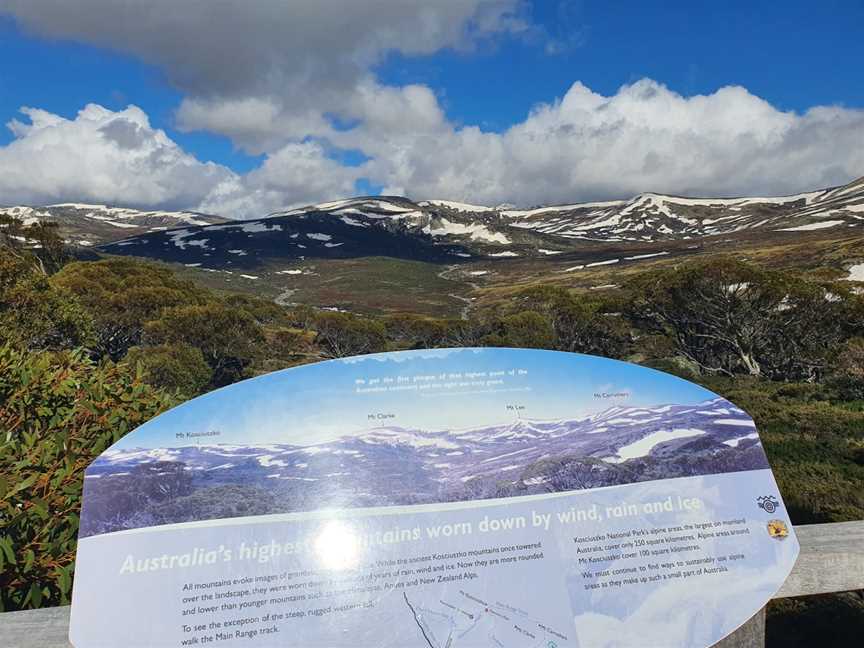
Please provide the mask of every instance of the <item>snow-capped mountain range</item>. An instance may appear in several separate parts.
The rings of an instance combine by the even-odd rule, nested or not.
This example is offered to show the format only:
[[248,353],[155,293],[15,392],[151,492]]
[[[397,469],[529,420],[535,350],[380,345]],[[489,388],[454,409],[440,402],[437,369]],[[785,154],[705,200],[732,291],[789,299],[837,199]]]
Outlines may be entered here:
[[205,225],[223,222],[225,219],[216,216],[187,211],[145,211],[127,208],[102,205],[71,203],[64,203],[38,207],[24,206],[0,207],[0,214],[14,217],[21,220],[26,224],[43,221],[50,221],[59,223],[68,242],[87,247],[93,246],[114,240],[144,233],[164,230],[186,225]]
[[793,236],[820,230],[833,234],[860,232],[864,224],[864,177],[844,186],[781,197],[689,198],[646,192],[630,199],[517,209],[507,205],[487,206],[444,200],[412,201],[403,197],[386,196],[356,197],[277,212],[260,219],[234,221],[192,212],[149,212],[95,205],[66,204],[43,207],[13,207],[0,209],[0,213],[28,220],[54,220],[60,223],[68,240],[83,246],[96,246],[112,254],[140,256],[210,268],[255,267],[265,260],[287,261],[320,258],[344,259],[371,256],[383,256],[437,262],[548,257],[600,244],[632,246],[679,242],[721,236]]
[[691,462],[736,450],[743,450],[760,445],[754,424],[744,412],[721,397],[695,405],[672,404],[649,408],[617,406],[583,418],[551,421],[519,420],[504,424],[462,430],[430,431],[399,427],[379,427],[314,445],[271,444],[263,445],[193,445],[173,448],[108,450],[86,471],[89,480],[109,475],[127,474],[137,466],[159,461],[182,462],[190,472],[219,481],[230,481],[299,482],[320,482],[330,489],[344,491],[342,499],[370,498],[398,503],[407,497],[420,498],[425,493],[457,488],[475,480],[492,480],[538,486],[545,482],[542,461],[570,457],[595,459],[611,467],[632,468],[636,463],[684,456]]
[[690,198],[649,193],[640,194],[628,201],[614,201],[539,208],[531,210],[507,210],[499,212],[511,221],[511,225],[569,238],[590,238],[606,240],[654,241],[667,239],[704,237],[757,229],[789,232],[844,227],[859,227],[864,224],[864,177],[846,186],[783,197],[713,198]]
[[768,468],[753,420],[726,399],[718,398],[695,404],[672,404],[648,407],[614,407],[579,418],[556,420],[521,420],[467,429],[434,431],[394,426],[378,427],[319,443],[306,445],[277,443],[252,445],[204,444],[165,448],[108,449],[85,472],[85,503],[81,526],[81,536],[176,522],[317,510],[438,503],[569,491],[662,479]]
[[[712,236],[754,229],[781,231],[805,231],[844,226],[857,227],[864,224],[864,177],[843,186],[782,197],[690,198],[646,192],[630,199],[551,206],[520,210],[507,205],[492,207],[442,200],[432,200],[398,204],[387,198],[358,198],[315,205],[280,213],[300,214],[310,211],[324,211],[343,218],[369,217],[376,219],[387,217],[404,221],[425,233],[434,236],[466,237],[475,241],[504,245],[514,242],[503,229],[515,228],[570,239],[639,242]],[[475,217],[466,222],[467,215]]]
[[443,200],[413,201],[400,197],[381,196],[352,198],[278,212],[261,219],[186,227],[175,230],[151,232],[110,243],[102,248],[109,253],[142,256],[210,267],[245,266],[258,259],[355,258],[365,256],[388,256],[436,262],[553,256],[598,242],[631,245],[753,233],[791,236],[817,230],[845,233],[864,228],[864,178],[845,186],[784,197],[716,198],[688,198],[648,193],[626,200],[574,204],[519,210],[505,206],[489,207]]

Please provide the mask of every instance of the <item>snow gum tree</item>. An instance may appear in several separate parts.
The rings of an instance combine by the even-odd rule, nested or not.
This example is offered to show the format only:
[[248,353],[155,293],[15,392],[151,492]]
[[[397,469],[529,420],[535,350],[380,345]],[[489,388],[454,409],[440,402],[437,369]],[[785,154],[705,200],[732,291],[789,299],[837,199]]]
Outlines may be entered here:
[[743,373],[779,380],[816,380],[823,374],[838,347],[857,325],[858,298],[839,286],[827,285],[799,277],[785,271],[767,270],[731,258],[719,257],[641,275],[631,286],[630,316],[646,329],[665,335],[673,340],[678,352],[707,372],[728,375]]

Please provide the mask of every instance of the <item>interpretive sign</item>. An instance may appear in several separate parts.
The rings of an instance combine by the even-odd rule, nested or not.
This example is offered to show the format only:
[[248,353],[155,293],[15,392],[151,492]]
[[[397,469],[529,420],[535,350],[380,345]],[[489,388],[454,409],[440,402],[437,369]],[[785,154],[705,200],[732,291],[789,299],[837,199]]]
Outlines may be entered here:
[[372,646],[446,648],[514,646],[709,646],[730,633],[766,604],[790,572],[799,551],[797,542],[753,421],[737,406],[685,380],[626,363],[577,354],[515,349],[453,349],[376,354],[313,364],[248,380],[194,399],[141,426],[101,455],[86,471],[70,633],[74,646]]

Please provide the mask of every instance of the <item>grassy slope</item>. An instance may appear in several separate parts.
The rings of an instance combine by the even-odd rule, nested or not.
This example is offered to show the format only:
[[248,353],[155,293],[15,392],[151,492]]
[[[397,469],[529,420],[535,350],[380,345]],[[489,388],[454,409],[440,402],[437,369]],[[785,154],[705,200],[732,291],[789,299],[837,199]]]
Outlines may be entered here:
[[[210,271],[173,264],[168,264],[178,275],[195,281],[211,289],[245,292],[279,300],[283,305],[304,304],[325,308],[338,308],[360,313],[373,314],[408,312],[441,317],[458,317],[465,304],[463,300],[471,288],[468,283],[459,279],[451,279],[447,267],[425,262],[404,260],[382,257],[368,257],[355,259],[312,259],[293,263],[267,264],[253,271],[234,271],[230,274],[223,271]],[[302,274],[276,274],[286,270],[301,270]],[[241,275],[258,277],[253,280]]]
[[[625,248],[606,246],[569,254],[545,258],[479,263],[464,267],[464,271],[485,270],[489,273],[476,279],[481,288],[474,294],[479,304],[490,304],[501,300],[526,287],[542,284],[555,284],[578,290],[586,290],[624,284],[630,278],[648,269],[676,263],[685,257],[720,254],[731,255],[772,268],[785,268],[793,271],[808,272],[835,279],[847,276],[846,266],[856,262],[864,262],[864,236],[815,232],[807,236],[791,236],[780,233],[769,233],[731,238],[706,239],[702,248],[693,248],[694,243],[686,241],[663,245],[659,244],[635,246]],[[618,263],[568,271],[571,267],[616,258],[622,259]],[[669,255],[629,261],[625,257],[661,252],[666,251]]]
[[[292,262],[266,260],[253,270],[214,271],[174,264],[166,264],[176,273],[212,289],[256,294],[288,305],[296,303],[328,308],[338,308],[366,314],[411,312],[440,317],[458,317],[470,301],[475,307],[505,299],[518,290],[538,284],[558,284],[577,290],[612,289],[644,270],[696,255],[731,254],[769,266],[819,273],[827,278],[845,277],[844,265],[864,261],[864,237],[833,230],[820,230],[807,233],[760,232],[708,238],[701,241],[685,240],[650,243],[607,243],[592,241],[574,241],[570,252],[547,256],[474,260],[454,266],[381,257],[346,259],[310,259]],[[567,269],[619,258],[619,263],[572,270]],[[660,253],[667,255],[635,260],[626,257]],[[302,274],[285,274],[285,270],[302,270]]]

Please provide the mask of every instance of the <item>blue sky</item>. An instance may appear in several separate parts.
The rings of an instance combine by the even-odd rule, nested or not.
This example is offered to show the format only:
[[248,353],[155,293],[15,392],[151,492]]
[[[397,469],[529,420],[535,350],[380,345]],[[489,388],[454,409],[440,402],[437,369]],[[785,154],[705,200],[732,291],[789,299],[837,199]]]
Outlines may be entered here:
[[[673,376],[621,362],[591,356],[527,350],[493,349],[419,351],[358,357],[349,360],[320,363],[274,373],[233,385],[200,397],[163,414],[122,439],[114,448],[193,446],[197,441],[174,436],[179,433],[221,431],[219,438],[203,438],[200,443],[245,444],[280,443],[310,445],[384,425],[438,431],[507,423],[517,419],[517,412],[506,408],[507,403],[526,407],[518,416],[530,419],[574,419],[615,406],[645,406],[698,403],[716,397],[711,392]],[[403,391],[356,393],[358,388],[370,387],[368,380],[404,377],[407,385],[415,384],[415,376],[437,376],[459,372],[467,380],[466,372],[512,371],[525,373],[494,378],[505,383],[487,388],[443,387],[436,391]],[[369,414],[395,413],[396,419],[370,420]],[[628,395],[596,398],[594,393]],[[365,385],[357,385],[356,380],[367,380]]]
[[[213,160],[240,172],[252,170],[262,157],[247,155],[233,146],[228,138],[210,133],[185,133],[175,129],[173,116],[183,94],[168,83],[160,70],[133,57],[101,48],[73,42],[33,37],[23,33],[10,17],[0,17],[0,62],[0,93],[0,119],[4,124],[19,116],[20,106],[38,107],[71,119],[85,104],[95,102],[113,110],[121,110],[131,103],[145,109],[154,126],[165,130],[186,149],[202,160]],[[12,132],[5,128],[0,131],[0,145],[13,140]]]
[[[273,208],[382,190],[418,198],[440,197],[477,202],[528,204],[621,197],[645,190],[698,194],[790,193],[845,182],[863,174],[864,84],[858,82],[864,57],[864,5],[860,1],[761,3],[669,3],[483,0],[436,4],[381,0],[363,11],[344,1],[231,3],[206,13],[195,0],[170,13],[165,0],[136,4],[94,0],[72,2],[1,0],[0,5],[0,120],[26,125],[0,132],[0,171],[20,169],[0,182],[0,203],[70,200],[120,202],[138,206],[200,207],[240,217]],[[110,120],[128,120],[140,134],[138,152],[105,139],[103,127]],[[21,106],[42,110],[43,121],[28,130]],[[107,111],[78,115],[87,104],[98,104]]]
[[395,57],[381,69],[382,79],[394,82],[413,82],[419,78],[441,94],[450,117],[462,123],[481,124],[496,132],[522,120],[532,105],[562,96],[576,78],[601,94],[612,95],[622,85],[644,78],[652,78],[685,95],[710,93],[725,85],[741,85],[779,108],[801,112],[819,103],[864,107],[864,83],[855,82],[864,63],[864,44],[860,36],[860,25],[864,23],[864,2],[824,2],[817,7],[813,2],[793,1],[782,4],[745,2],[701,3],[673,1],[661,3],[594,2],[537,2],[532,5],[532,16],[551,37],[566,41],[560,54],[550,56],[537,40],[513,40],[472,57],[448,52],[415,59]]

